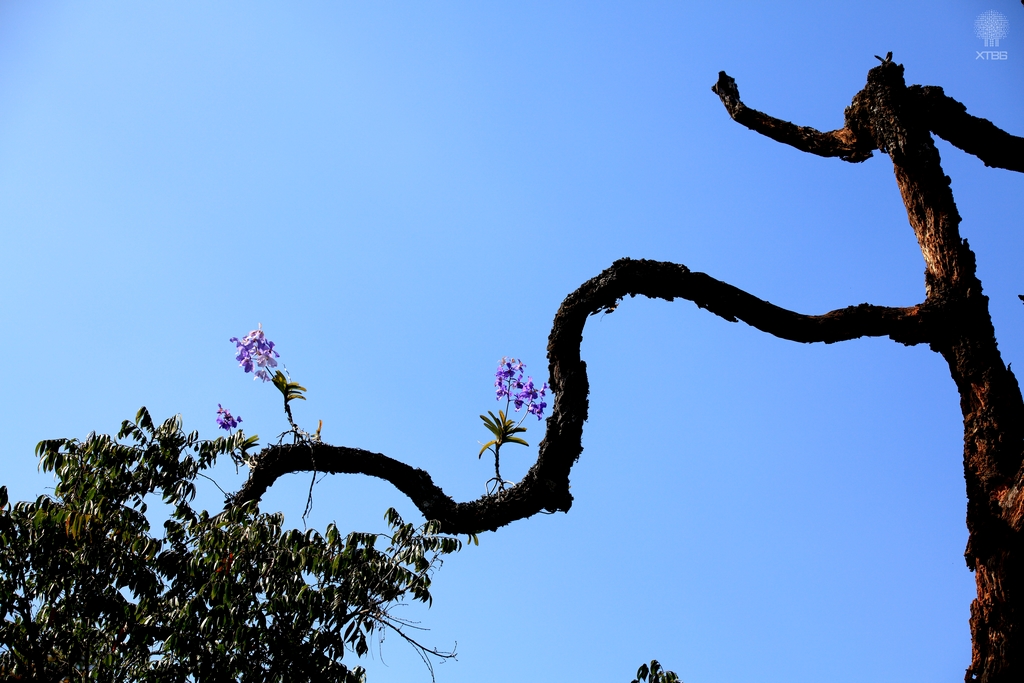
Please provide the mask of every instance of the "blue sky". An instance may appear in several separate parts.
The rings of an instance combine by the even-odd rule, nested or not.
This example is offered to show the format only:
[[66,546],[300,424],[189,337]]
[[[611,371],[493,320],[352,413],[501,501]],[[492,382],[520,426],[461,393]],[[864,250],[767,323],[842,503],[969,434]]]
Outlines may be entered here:
[[[378,451],[428,470],[459,501],[482,495],[490,466],[475,456],[486,435],[476,415],[493,407],[493,368],[502,355],[522,357],[536,380],[546,379],[545,341],[554,312],[566,294],[622,256],[678,261],[783,306],[811,314],[862,302],[907,306],[923,299],[923,266],[886,156],[855,165],[800,154],[732,123],[710,88],[722,69],[734,77],[747,104],[803,125],[834,129],[878,56],[891,50],[911,83],[934,84],[1007,131],[1024,135],[1024,9],[1007,1],[949,3],[491,3],[0,3],[0,231],[3,247],[0,354],[8,364],[0,406],[4,481],[15,499],[31,498],[53,483],[37,471],[32,450],[38,439],[114,431],[142,405],[214,437],[216,404],[228,405],[263,442],[286,428],[274,390],[242,376],[228,341],[262,323],[293,376],[310,390],[296,417],[307,426],[322,418],[326,441]],[[436,578],[434,608],[405,612],[431,629],[422,640],[443,649],[458,644],[459,659],[437,666],[438,682],[553,680],[629,681],[641,661],[657,658],[688,682],[960,681],[970,658],[968,620],[974,580],[961,559],[966,537],[958,395],[940,356],[880,339],[804,347],[720,320],[689,304],[629,300],[611,315],[591,319],[583,342],[593,390],[583,454],[572,474],[573,510],[515,523],[448,560]],[[1021,178],[938,143],[992,309],[1005,361],[1024,362]],[[415,509],[391,487],[364,477],[334,477],[317,485],[310,525],[381,531],[389,505],[413,520]],[[430,680],[414,653],[393,637],[365,661],[372,682]],[[1005,61],[978,61],[973,18],[992,8],[1010,19]],[[280,480],[263,502],[301,527],[307,476]],[[533,460],[533,447],[503,457],[503,474],[517,480]],[[241,481],[225,466],[218,479],[230,491]],[[222,502],[216,489],[201,494],[211,508]],[[527,423],[535,446],[541,425]]]

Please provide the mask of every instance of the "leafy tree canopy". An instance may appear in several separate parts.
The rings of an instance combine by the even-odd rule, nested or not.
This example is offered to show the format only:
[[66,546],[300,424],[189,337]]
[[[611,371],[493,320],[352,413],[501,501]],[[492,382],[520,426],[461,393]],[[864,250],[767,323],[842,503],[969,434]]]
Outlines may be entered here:
[[[393,509],[386,512],[391,534],[342,533],[332,523],[324,532],[283,530],[283,515],[261,513],[254,503],[231,507],[217,515],[192,508],[197,479],[225,454],[240,462],[256,441],[240,433],[205,441],[195,432],[185,434],[178,415],[156,426],[144,407],[133,421],[125,421],[116,437],[91,434],[83,441],[68,439],[42,441],[37,448],[43,470],[56,474],[54,493],[11,506],[5,487],[0,487],[0,670],[10,679],[125,681],[364,681],[364,670],[344,663],[345,653],[366,654],[372,637],[389,628],[416,646],[422,655],[452,656],[421,647],[404,632],[410,626],[392,614],[392,607],[404,601],[430,602],[431,575],[445,555],[461,549],[460,539],[438,533],[436,522],[418,527],[405,523]],[[154,533],[149,506],[156,494],[172,509],[160,533]]]

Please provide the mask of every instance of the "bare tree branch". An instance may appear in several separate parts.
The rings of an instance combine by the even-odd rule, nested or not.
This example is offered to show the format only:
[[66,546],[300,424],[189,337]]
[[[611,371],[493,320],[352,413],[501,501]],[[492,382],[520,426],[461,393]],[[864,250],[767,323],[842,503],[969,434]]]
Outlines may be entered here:
[[1024,138],[1012,135],[1002,130],[986,119],[976,117],[967,113],[966,106],[945,94],[941,87],[912,85],[907,90],[908,94],[918,108],[924,123],[934,133],[960,149],[979,158],[986,166],[1024,172]]
[[795,341],[832,343],[866,336],[888,336],[904,344],[926,343],[940,336],[939,318],[928,304],[906,308],[891,308],[861,304],[817,316],[802,315],[773,305],[735,287],[675,263],[621,259],[567,297],[555,317],[548,347],[550,381],[556,397],[544,439],[539,446],[538,459],[520,483],[500,493],[458,504],[436,485],[428,473],[378,453],[315,442],[273,446],[263,450],[251,467],[248,480],[229,501],[230,506],[259,499],[278,478],[289,473],[312,471],[371,475],[390,482],[414,503],[426,519],[439,520],[446,533],[470,533],[492,530],[543,511],[567,511],[572,505],[568,474],[581,453],[583,424],[587,420],[589,387],[585,364],[580,357],[583,328],[591,314],[614,310],[623,297],[639,295],[667,300],[686,299],[730,322],[741,321],[777,337]]
[[848,120],[845,128],[823,133],[813,128],[799,126],[752,109],[742,103],[735,80],[721,70],[717,83],[711,88],[719,97],[729,114],[735,121],[756,132],[802,151],[825,157],[838,157],[847,162],[860,162],[870,158],[876,146],[870,135],[859,135]]

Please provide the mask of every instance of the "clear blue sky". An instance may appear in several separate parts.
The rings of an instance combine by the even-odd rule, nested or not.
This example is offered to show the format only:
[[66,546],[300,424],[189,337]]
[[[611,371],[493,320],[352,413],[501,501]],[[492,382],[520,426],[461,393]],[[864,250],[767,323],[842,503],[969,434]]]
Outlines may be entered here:
[[[230,406],[265,441],[286,428],[274,390],[242,376],[228,341],[262,323],[294,377],[310,389],[296,416],[333,443],[368,448],[424,468],[457,500],[480,496],[491,467],[475,457],[485,433],[476,415],[493,407],[493,368],[503,354],[524,358],[535,379],[544,379],[546,337],[563,296],[622,256],[678,261],[789,308],[812,314],[860,302],[907,306],[923,299],[923,266],[886,156],[855,165],[800,154],[732,123],[710,88],[722,68],[734,77],[748,105],[820,130],[834,128],[876,59],[891,50],[911,83],[934,84],[1010,132],[1024,135],[1024,9],[1014,0],[931,3],[685,3],[0,2],[0,355],[7,365],[0,404],[3,480],[16,500],[32,497],[53,483],[37,472],[32,448],[39,439],[115,430],[142,405],[213,437],[216,404]],[[969,605],[975,584],[963,561],[965,501],[958,397],[940,356],[880,339],[802,347],[714,317],[690,304],[632,300],[587,327],[583,350],[591,372],[591,415],[572,480],[573,510],[516,523],[449,559],[437,577],[434,608],[406,612],[429,628],[425,643],[459,650],[459,659],[437,667],[438,682],[629,681],[640,663],[655,656],[689,683],[959,681],[969,661]],[[991,305],[1005,361],[1024,362],[1022,179],[938,143]],[[415,519],[413,507],[391,487],[364,477],[335,477],[317,485],[311,525],[380,531],[389,505]],[[373,682],[430,680],[412,651],[392,637],[365,662]],[[1009,17],[1006,61],[978,61],[973,18],[992,8]],[[309,478],[296,475],[277,484],[263,502],[298,526]],[[503,457],[508,478],[519,478],[535,457],[533,447]],[[228,490],[241,481],[228,465],[217,475]],[[215,489],[202,494],[211,508],[222,502]]]

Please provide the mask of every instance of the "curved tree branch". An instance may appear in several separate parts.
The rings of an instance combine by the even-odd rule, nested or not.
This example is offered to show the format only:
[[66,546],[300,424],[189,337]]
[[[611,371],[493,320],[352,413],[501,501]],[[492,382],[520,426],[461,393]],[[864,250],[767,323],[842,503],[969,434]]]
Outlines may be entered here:
[[589,385],[584,361],[579,357],[584,325],[591,314],[613,311],[623,297],[639,295],[667,300],[686,299],[730,322],[741,321],[777,337],[805,343],[818,342],[831,343],[868,336],[887,336],[905,345],[932,342],[943,337],[944,318],[928,303],[906,308],[892,308],[862,304],[812,317],[783,309],[721,281],[678,264],[657,261],[621,259],[566,297],[555,317],[548,345],[549,373],[556,399],[536,461],[519,485],[471,502],[456,503],[423,471],[378,453],[314,442],[265,448],[251,465],[248,481],[229,500],[229,506],[259,499],[284,474],[308,471],[363,474],[387,480],[408,497],[427,519],[438,520],[446,533],[472,533],[495,529],[543,511],[567,511],[573,502],[569,489],[569,472],[581,453],[583,425],[587,418]]
[[945,94],[941,87],[913,85],[907,88],[908,94],[931,131],[960,149],[979,158],[986,166],[1024,172],[1024,138],[1012,135],[1002,130],[986,119],[973,116],[967,113],[966,106]]
[[711,88],[719,97],[729,114],[735,121],[756,132],[802,151],[825,157],[837,157],[852,163],[861,162],[871,157],[876,145],[870,135],[862,135],[847,117],[845,128],[822,133],[814,128],[800,126],[768,115],[748,107],[742,103],[735,80],[721,70],[717,83]]

